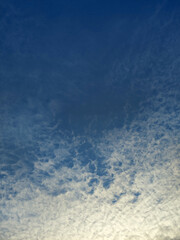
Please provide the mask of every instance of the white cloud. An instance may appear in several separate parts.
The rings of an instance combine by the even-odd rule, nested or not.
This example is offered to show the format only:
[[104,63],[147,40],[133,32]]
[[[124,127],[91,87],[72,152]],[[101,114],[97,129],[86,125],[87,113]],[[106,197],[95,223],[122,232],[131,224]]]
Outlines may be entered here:
[[[179,152],[180,148],[179,141],[179,135],[176,125],[179,115],[178,105],[171,107],[177,111],[170,111],[168,115],[166,112],[166,101],[163,105],[155,103],[158,110],[153,113],[146,110],[133,121],[129,127],[125,126],[121,129],[110,130],[104,133],[97,146],[100,155],[104,157],[108,172],[106,176],[98,176],[94,173],[90,173],[87,166],[82,168],[77,160],[73,168],[63,167],[57,170],[55,166],[57,159],[63,159],[68,153],[68,149],[73,148],[76,143],[74,141],[73,146],[64,141],[63,146],[61,151],[56,151],[56,158],[50,160],[42,163],[41,158],[34,164],[35,169],[33,173],[35,179],[40,178],[46,190],[39,187],[28,178],[24,180],[8,177],[8,182],[17,193],[15,196],[1,199],[1,209],[3,217],[0,230],[2,240],[7,239],[17,240],[26,239],[60,240],[103,239],[117,240],[142,239],[178,239],[179,234],[180,210],[180,175]],[[91,178],[95,178],[100,181],[94,185],[94,194],[88,194],[90,187],[88,184]],[[113,181],[108,188],[103,188],[103,181],[113,175]],[[62,188],[66,191],[55,195],[47,194]],[[50,177],[43,176],[38,172],[42,170],[46,172],[50,171]],[[77,144],[80,144],[80,137],[78,137]],[[144,114],[148,117],[144,120]]]

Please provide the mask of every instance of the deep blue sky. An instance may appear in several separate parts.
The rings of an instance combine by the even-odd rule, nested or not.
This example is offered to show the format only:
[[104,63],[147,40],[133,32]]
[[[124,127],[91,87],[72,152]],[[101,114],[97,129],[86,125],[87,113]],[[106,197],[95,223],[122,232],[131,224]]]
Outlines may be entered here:
[[[102,122],[98,125],[111,124],[109,119],[118,118],[118,122],[124,118],[123,106],[128,103],[131,107],[130,115],[137,111],[140,101],[148,95],[153,93],[144,87],[143,92],[138,94],[135,89],[131,90],[130,81],[135,76],[129,74],[124,81],[116,81],[116,86],[108,87],[107,79],[112,77],[111,74],[115,62],[124,60],[131,51],[134,56],[142,53],[145,49],[154,44],[156,48],[161,48],[166,40],[165,36],[161,34],[161,24],[173,15],[174,11],[177,16],[178,9],[178,1],[168,1],[162,5],[163,1],[71,1],[4,1],[1,10],[2,19],[1,64],[5,77],[2,78],[1,85],[1,91],[5,90],[12,91],[16,99],[16,108],[23,112],[23,108],[28,108],[28,98],[34,99],[34,108],[39,111],[37,101],[46,109],[47,114],[52,114],[48,107],[51,102],[56,102],[56,109],[53,114],[57,118],[64,118],[64,124],[68,124],[69,119],[75,123],[75,127],[81,126],[87,128],[87,115],[91,120],[96,116],[101,118],[96,121]],[[157,13],[159,15],[151,26],[150,20],[150,16],[156,17]],[[136,31],[139,32],[136,38]],[[116,125],[114,120],[113,127]],[[96,124],[95,128],[99,129]],[[67,127],[71,127],[72,123]],[[168,29],[169,32],[173,30]]]

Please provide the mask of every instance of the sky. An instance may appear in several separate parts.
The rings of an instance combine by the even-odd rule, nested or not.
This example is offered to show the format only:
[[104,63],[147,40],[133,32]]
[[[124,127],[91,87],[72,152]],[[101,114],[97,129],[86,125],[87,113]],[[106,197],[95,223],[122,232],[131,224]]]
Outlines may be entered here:
[[180,69],[180,2],[175,0],[137,0],[103,0],[74,0],[33,0],[29,1],[19,0],[1,0],[0,5],[0,179],[0,240],[180,240]]

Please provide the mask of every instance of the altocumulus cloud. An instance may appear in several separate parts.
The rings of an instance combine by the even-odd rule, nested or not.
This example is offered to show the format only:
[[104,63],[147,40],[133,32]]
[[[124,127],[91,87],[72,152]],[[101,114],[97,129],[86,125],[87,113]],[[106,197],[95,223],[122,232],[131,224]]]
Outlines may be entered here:
[[[61,150],[54,151],[55,157],[44,162],[39,158],[35,164],[31,178],[36,179],[35,184],[32,180],[20,178],[17,172],[15,177],[7,177],[3,185],[10,185],[12,189],[9,195],[6,186],[2,192],[1,207],[1,239],[99,239],[178,239],[180,215],[179,205],[180,199],[179,188],[180,180],[179,151],[177,125],[179,121],[179,110],[177,105],[169,106],[170,98],[165,98],[155,105],[157,110],[153,112],[145,110],[127,127],[106,131],[96,144],[98,155],[104,158],[105,174],[99,176],[96,172],[90,172],[88,166],[83,167],[78,164],[78,156],[76,156],[77,163],[71,168],[65,167],[57,168],[56,163],[65,158],[69,150],[74,147],[64,141]],[[74,145],[80,145],[80,138],[74,140]],[[104,185],[107,179],[113,180],[108,186]],[[41,182],[40,186],[37,185],[37,178]],[[94,184],[88,184],[95,178]],[[158,98],[152,102],[159,101]],[[168,104],[168,114],[166,109]]]
[[[121,82],[128,79],[128,91],[127,100],[123,107],[125,121],[121,126],[102,130],[100,135],[89,134],[92,130],[90,125],[88,134],[67,134],[62,129],[59,122],[53,121],[39,101],[38,111],[32,107],[34,99],[29,99],[30,111],[9,114],[6,110],[10,107],[2,104],[3,108],[0,120],[3,126],[0,136],[1,142],[1,169],[0,230],[0,240],[72,240],[107,240],[135,240],[139,239],[172,240],[180,240],[179,226],[180,220],[180,99],[179,71],[180,67],[178,48],[179,33],[173,29],[174,19],[165,23],[158,23],[155,15],[149,21],[148,30],[142,23],[132,35],[132,46],[124,59],[116,60],[104,84],[108,87],[118,86],[122,88]],[[148,45],[142,36],[149,31],[153,33],[148,39],[153,43]],[[143,96],[139,99],[138,110],[134,101],[139,95]],[[166,32],[171,33],[161,44],[161,40]],[[136,47],[139,42],[141,43],[140,51],[136,53]],[[159,39],[156,35],[161,30]],[[6,95],[2,101],[7,102]],[[152,21],[155,25],[152,31]],[[161,45],[160,49],[155,48]]]

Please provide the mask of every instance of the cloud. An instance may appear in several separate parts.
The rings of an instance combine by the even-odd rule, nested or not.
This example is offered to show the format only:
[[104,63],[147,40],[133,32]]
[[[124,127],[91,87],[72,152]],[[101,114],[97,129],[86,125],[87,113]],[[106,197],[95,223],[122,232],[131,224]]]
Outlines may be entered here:
[[[96,146],[95,153],[97,157],[101,156],[102,165],[106,166],[106,174],[99,175],[95,172],[89,171],[89,164],[82,166],[78,153],[74,157],[74,167],[56,166],[68,156],[72,157],[71,150],[80,145],[84,142],[84,137],[74,137],[73,144],[61,139],[61,144],[55,149],[53,158],[47,156],[47,161],[43,161],[43,157],[37,156],[32,174],[24,179],[19,177],[18,171],[14,176],[7,176],[3,184],[5,188],[2,192],[1,205],[1,239],[64,239],[98,239],[169,239],[178,239],[179,230],[178,225],[180,218],[179,206],[180,198],[179,190],[180,178],[179,152],[180,148],[177,127],[180,112],[178,103],[165,96],[160,100],[159,96],[151,100],[157,109],[153,112],[146,108],[128,125],[124,125],[121,129],[106,130],[98,140],[92,138],[91,142]],[[51,157],[51,146],[55,146],[59,139],[44,142],[40,139],[39,143],[42,153],[47,148]],[[12,189],[7,196],[6,185],[10,185]],[[167,115],[167,106],[171,107]],[[93,193],[89,193],[93,187]],[[109,187],[105,185],[106,180]]]

